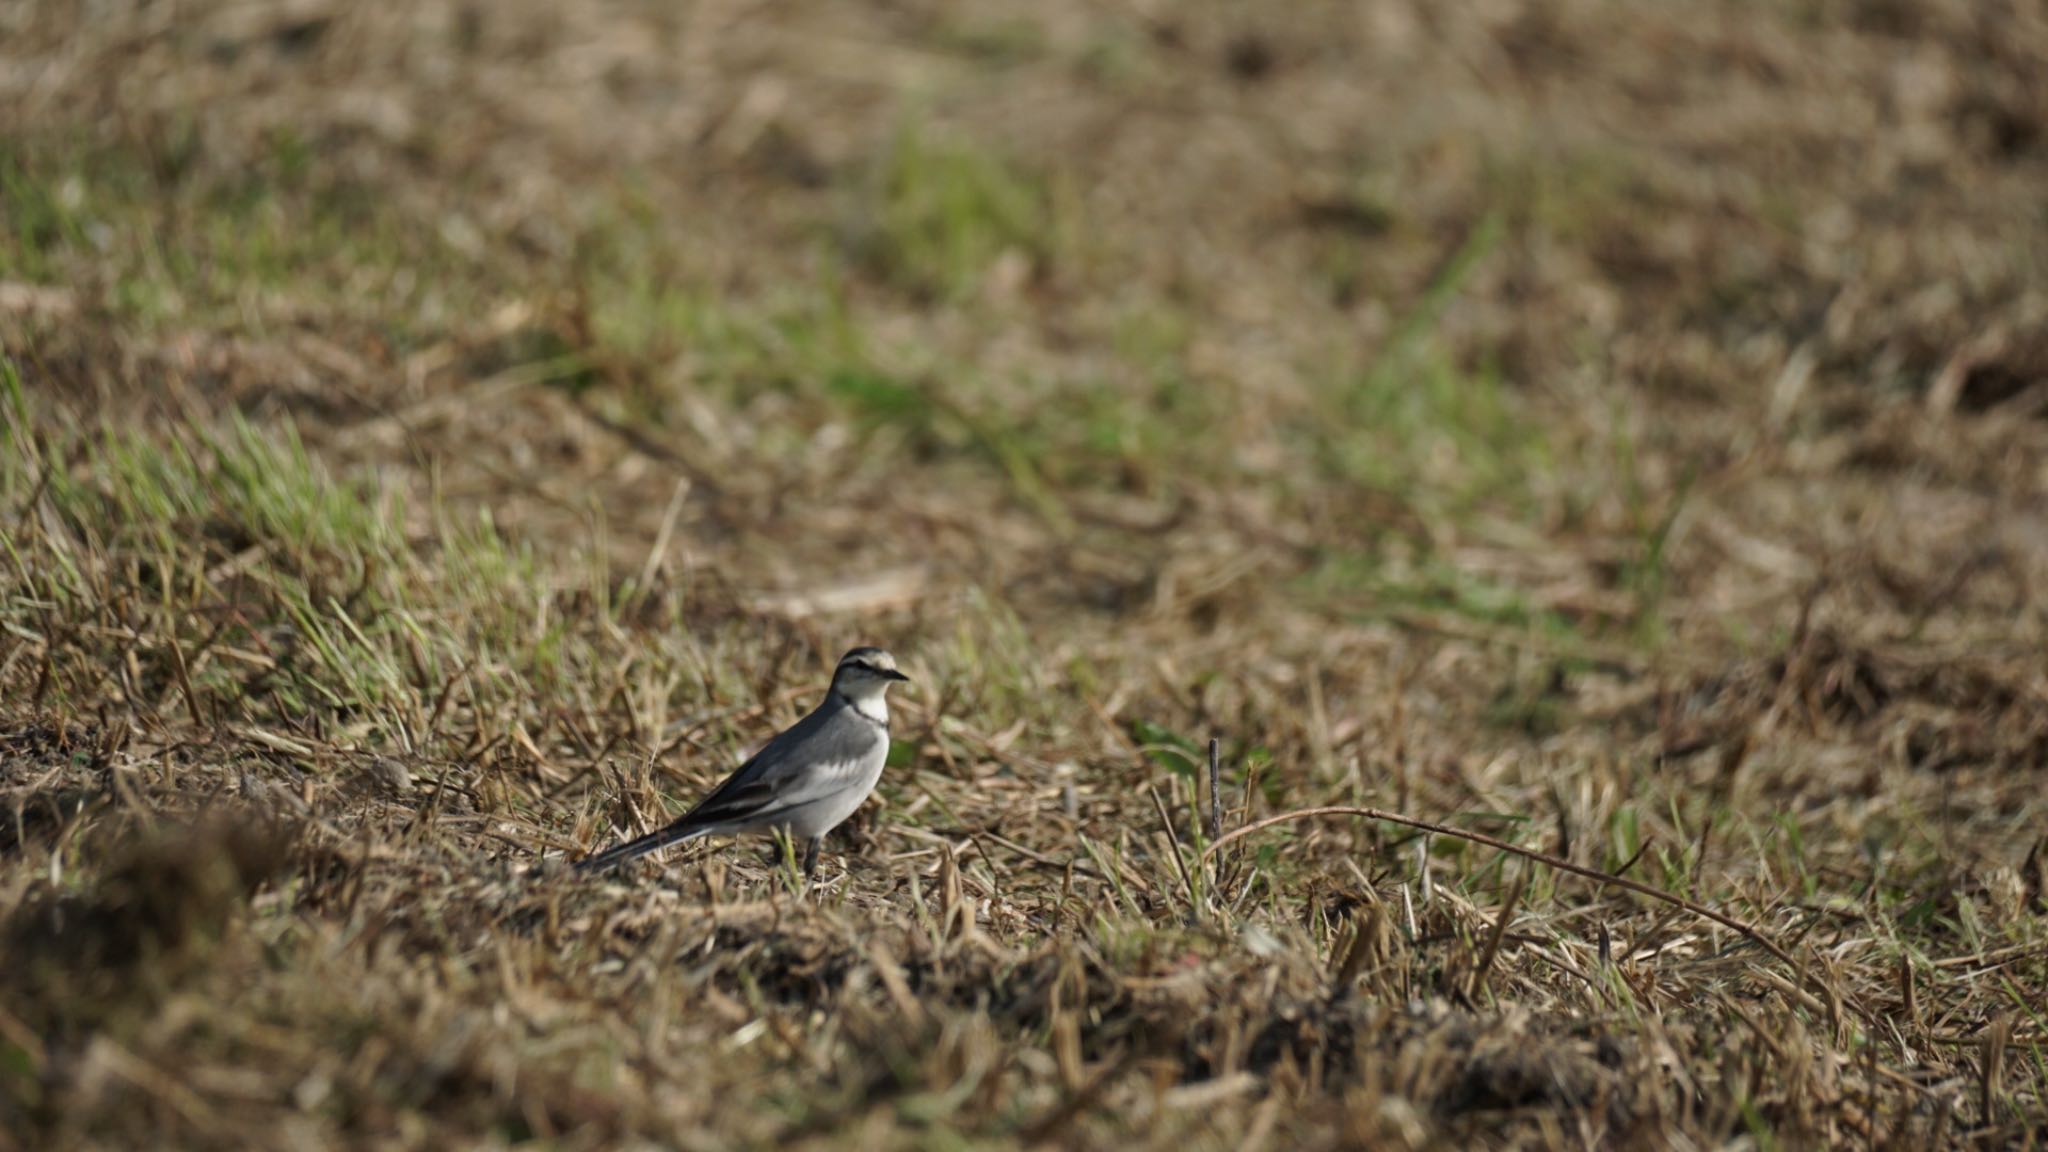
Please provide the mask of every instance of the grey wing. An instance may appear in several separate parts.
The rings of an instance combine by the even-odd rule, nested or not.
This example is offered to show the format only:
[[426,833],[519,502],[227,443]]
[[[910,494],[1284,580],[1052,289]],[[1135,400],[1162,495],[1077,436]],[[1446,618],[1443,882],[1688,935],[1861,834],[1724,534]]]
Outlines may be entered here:
[[772,818],[777,812],[799,806],[839,790],[857,775],[860,766],[885,736],[865,721],[829,701],[775,737],[681,819],[691,826],[746,823]]
[[578,871],[596,871],[705,834],[759,829],[800,817],[806,808],[814,809],[855,783],[872,784],[865,776],[875,768],[870,761],[887,737],[880,729],[829,701],[777,736],[688,812],[664,828],[581,861]]

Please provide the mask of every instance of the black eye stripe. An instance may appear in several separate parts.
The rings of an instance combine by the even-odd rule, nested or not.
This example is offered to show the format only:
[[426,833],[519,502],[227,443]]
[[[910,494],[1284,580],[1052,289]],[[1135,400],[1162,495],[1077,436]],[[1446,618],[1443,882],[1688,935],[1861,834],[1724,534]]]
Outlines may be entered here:
[[856,668],[878,679],[893,679],[901,677],[894,667],[894,660],[887,651],[873,647],[860,647],[845,652],[835,667],[835,675]]

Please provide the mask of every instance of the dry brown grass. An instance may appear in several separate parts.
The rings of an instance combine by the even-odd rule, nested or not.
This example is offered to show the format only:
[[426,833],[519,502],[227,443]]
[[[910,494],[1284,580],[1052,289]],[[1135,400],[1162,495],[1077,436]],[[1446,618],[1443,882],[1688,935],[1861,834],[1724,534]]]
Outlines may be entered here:
[[[2048,284],[2048,13],[2014,2],[1306,4],[1268,14],[1226,5],[312,3],[19,4],[0,10],[0,446],[0,1148],[452,1146],[2033,1147],[2048,1122]],[[832,655],[855,641],[888,643],[919,683],[899,704],[897,764],[803,895],[755,843],[691,849],[598,881],[555,864],[669,816],[814,694]],[[1567,861],[1577,875],[1486,844],[1338,815],[1275,822],[1206,855],[1216,800],[1224,830],[1307,807],[1390,811]],[[1584,874],[1619,875],[1755,928],[1741,930]],[[1200,750],[1213,734],[1225,753],[1213,796]]]

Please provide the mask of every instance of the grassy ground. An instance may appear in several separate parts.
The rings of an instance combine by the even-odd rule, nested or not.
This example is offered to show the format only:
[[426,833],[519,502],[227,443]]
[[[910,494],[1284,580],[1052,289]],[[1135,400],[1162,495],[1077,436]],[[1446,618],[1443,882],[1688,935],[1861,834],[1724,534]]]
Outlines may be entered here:
[[[1466,1147],[2040,1147],[2048,1105],[2048,20],[2038,4],[1860,0],[1308,5],[680,5],[514,0],[486,5],[12,4],[0,20],[0,1149],[175,1147]],[[914,676],[879,796],[830,844],[820,890],[798,893],[760,843],[698,846],[596,881],[558,864],[669,817],[816,695],[841,649],[883,642]],[[1467,839],[1337,814],[1273,823],[1203,856],[1216,831],[1326,805],[1390,810],[1564,859],[1578,874]],[[1744,931],[1583,872],[1619,874],[1751,926]]]

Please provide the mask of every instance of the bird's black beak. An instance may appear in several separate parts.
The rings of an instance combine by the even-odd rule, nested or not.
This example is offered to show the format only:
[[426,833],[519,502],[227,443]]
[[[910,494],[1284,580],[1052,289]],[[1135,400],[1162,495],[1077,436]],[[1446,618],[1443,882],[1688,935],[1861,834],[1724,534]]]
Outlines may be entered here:
[[891,681],[910,682],[910,678],[906,675],[894,669],[890,669],[882,672],[884,678]]

